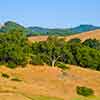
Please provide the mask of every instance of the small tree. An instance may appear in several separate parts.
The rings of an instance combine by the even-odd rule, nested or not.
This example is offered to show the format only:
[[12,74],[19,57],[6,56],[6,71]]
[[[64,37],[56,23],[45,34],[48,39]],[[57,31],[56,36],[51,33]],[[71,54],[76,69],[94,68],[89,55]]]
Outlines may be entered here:
[[49,61],[51,66],[54,67],[57,61],[61,59],[60,58],[64,57],[63,56],[62,52],[61,54],[62,50],[61,48],[63,48],[65,43],[64,39],[59,39],[56,37],[49,37],[47,43],[46,44],[47,52],[45,52],[45,56]]

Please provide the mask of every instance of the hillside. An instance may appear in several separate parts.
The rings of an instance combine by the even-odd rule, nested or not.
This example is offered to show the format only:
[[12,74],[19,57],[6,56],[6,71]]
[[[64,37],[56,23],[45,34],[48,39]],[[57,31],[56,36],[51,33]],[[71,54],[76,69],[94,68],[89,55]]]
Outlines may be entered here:
[[[82,97],[77,95],[75,90],[76,86],[85,86],[90,87],[95,91],[95,95],[98,96],[100,96],[100,72],[94,71],[89,69],[85,69],[71,65],[66,65],[69,66],[69,70],[66,70],[66,74],[67,75],[63,76],[60,69],[55,67],[56,68],[52,68],[45,65],[46,66],[41,66],[27,65],[27,67],[23,68],[10,69],[6,67],[2,66],[0,68],[0,100],[37,100],[36,97],[41,95],[42,96],[53,97],[50,100],[74,100],[74,98],[84,98]],[[6,78],[2,76],[2,73],[9,75],[9,78]],[[48,100],[50,99],[38,99],[41,100]],[[15,80],[11,80],[15,78],[17,79]],[[55,99],[53,99],[54,96]],[[95,99],[94,99],[92,100],[97,100]],[[19,81],[16,80],[21,80]],[[85,100],[85,98],[83,99]]]
[[[85,32],[78,34],[68,36],[64,36],[65,40],[67,41],[74,38],[79,38],[83,41],[90,38],[93,39],[95,39],[99,40],[100,38],[100,30],[98,30],[100,29],[96,30]],[[30,42],[35,41],[46,41],[48,37],[49,36],[31,36],[30,38],[29,36],[29,41],[32,41]],[[62,37],[63,37],[63,36],[62,35]]]
[[94,30],[99,29],[100,29],[100,27],[86,24],[84,24],[71,28],[50,28],[52,29],[48,28],[36,27],[28,27],[28,29],[29,29],[34,33],[38,33],[36,34],[40,33],[40,35],[67,35],[76,34],[80,33]]
[[65,39],[68,40],[75,38],[79,38],[83,41],[90,38],[91,39],[95,39],[100,40],[100,30],[98,30],[100,29],[91,31],[87,32],[84,32],[80,34],[73,35],[69,36],[66,36]]
[[[77,35],[71,35],[71,36],[58,36],[58,37],[53,36],[48,38],[48,35],[45,35],[45,36],[32,36],[30,37],[29,38],[25,35],[24,27],[21,28],[21,26],[19,27],[19,25],[18,26],[16,26],[16,23],[13,23],[13,26],[9,33],[9,27],[11,27],[12,25],[11,23],[8,22],[6,25],[7,27],[4,26],[4,30],[8,29],[8,31],[3,33],[3,34],[0,34],[0,100],[90,100],[91,97],[91,100],[100,100],[100,30],[94,30],[94,31],[85,32]],[[77,86],[84,86],[90,88],[94,90],[94,96],[88,97],[87,98],[77,95],[76,88]],[[82,41],[89,38],[93,39],[94,38],[98,39],[98,40],[89,40],[85,42],[84,43],[82,42],[80,40],[77,42],[77,41],[66,42],[67,41],[74,38],[80,38]],[[63,39],[58,39],[64,37],[65,41]],[[37,42],[37,41],[44,41],[44,42]],[[30,43],[36,41],[36,43]],[[28,39],[32,42],[29,42]],[[48,38],[48,41],[46,41],[47,39]],[[66,64],[69,64],[69,65],[66,65]],[[87,68],[87,69],[84,69],[84,68]],[[22,29],[20,30],[20,28]],[[22,31],[23,29],[24,31]],[[8,34],[6,34],[7,32]],[[83,67],[83,68],[80,68]]]
[[100,29],[100,27],[91,25],[85,24],[83,24],[76,27],[70,29],[75,33],[80,33],[90,31],[98,29]]
[[0,33],[5,33],[15,30],[19,29],[23,30],[26,35],[30,34],[32,32],[30,30],[24,27],[24,26],[17,23],[13,21],[9,21],[5,22],[2,26],[1,24],[0,30]]
[[8,21],[4,23],[1,25],[0,23],[0,32],[6,33],[12,30],[17,29],[19,28],[23,30],[27,36],[31,36],[46,35],[56,35],[63,36],[78,34],[83,32],[92,31],[98,29],[100,29],[100,27],[92,25],[84,24],[74,27],[70,28],[71,27],[67,28],[69,27],[63,28],[46,28],[35,26],[26,27],[22,25],[17,23],[17,22],[12,21]]

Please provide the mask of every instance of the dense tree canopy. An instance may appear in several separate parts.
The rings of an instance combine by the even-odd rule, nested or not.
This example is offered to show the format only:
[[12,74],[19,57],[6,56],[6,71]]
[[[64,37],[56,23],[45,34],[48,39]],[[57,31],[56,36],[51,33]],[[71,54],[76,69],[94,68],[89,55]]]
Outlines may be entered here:
[[5,64],[10,67],[16,67],[16,65],[24,65],[29,63],[34,64],[47,64],[53,67],[56,66],[63,64],[74,64],[87,68],[95,69],[96,70],[100,70],[100,41],[98,40],[90,39],[86,40],[82,43],[80,39],[73,39],[67,42],[62,38],[58,38],[55,36],[50,36],[47,41],[35,42],[31,44],[29,43],[27,38],[23,30],[19,28],[18,28],[11,30],[5,34],[0,34],[0,64]]
[[22,30],[18,29],[14,30],[8,32],[10,33],[4,34],[0,34],[0,63],[5,63],[9,65],[9,63],[11,64],[13,63],[15,65],[21,65],[27,63],[26,61],[27,57],[28,53],[29,54],[28,50],[29,51],[28,49],[30,49],[28,43],[27,44],[27,39],[25,35],[24,35]]

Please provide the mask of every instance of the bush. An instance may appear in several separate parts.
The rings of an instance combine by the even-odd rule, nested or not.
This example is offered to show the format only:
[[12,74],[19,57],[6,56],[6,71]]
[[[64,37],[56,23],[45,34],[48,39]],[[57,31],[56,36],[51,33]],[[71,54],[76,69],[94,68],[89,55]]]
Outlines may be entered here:
[[10,68],[15,68],[16,66],[17,65],[13,62],[8,62],[7,66]]
[[70,43],[80,43],[82,41],[78,38],[74,38],[68,41]]
[[77,94],[84,96],[90,96],[94,94],[94,91],[90,88],[77,86],[76,90],[77,92]]
[[11,77],[7,74],[5,73],[4,73],[2,73],[2,77],[7,78]]
[[10,80],[14,81],[18,81],[18,82],[22,81],[22,80],[16,77],[15,77]]

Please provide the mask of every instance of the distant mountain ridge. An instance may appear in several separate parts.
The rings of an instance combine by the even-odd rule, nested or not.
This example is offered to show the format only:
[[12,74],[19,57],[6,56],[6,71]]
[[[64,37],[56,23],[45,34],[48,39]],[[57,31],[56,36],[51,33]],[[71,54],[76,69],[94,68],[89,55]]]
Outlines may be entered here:
[[76,33],[80,33],[88,31],[91,31],[96,29],[100,29],[100,27],[91,25],[85,24],[78,26],[71,29],[72,31]]
[[76,27],[70,28],[55,28],[49,29],[51,28],[44,28],[36,26],[34,27],[30,26],[32,27],[24,27],[24,26],[12,21],[8,21],[4,23],[3,26],[0,27],[0,32],[6,33],[10,31],[11,30],[18,28],[19,28],[23,29],[28,36],[34,35],[32,36],[37,35],[69,35],[85,32],[94,30],[99,29],[100,29],[100,27],[86,24],[80,25]]

